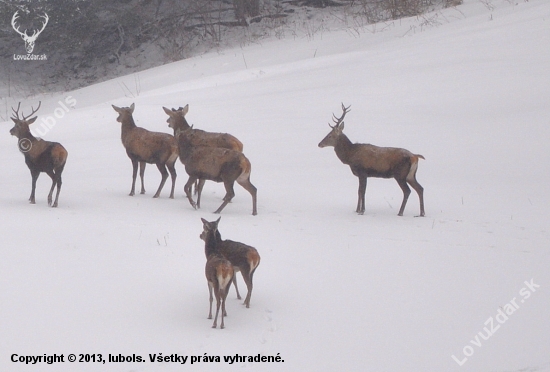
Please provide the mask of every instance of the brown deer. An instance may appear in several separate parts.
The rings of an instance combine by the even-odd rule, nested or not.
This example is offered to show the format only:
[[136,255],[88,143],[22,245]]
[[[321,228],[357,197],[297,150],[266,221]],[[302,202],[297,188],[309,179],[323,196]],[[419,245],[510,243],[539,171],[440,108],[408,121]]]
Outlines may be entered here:
[[257,215],[257,189],[250,181],[251,165],[250,161],[240,152],[228,149],[199,146],[194,146],[197,134],[194,129],[190,128],[178,133],[178,143],[180,160],[184,165],[189,178],[184,188],[187,197],[193,208],[197,209],[197,205],[192,198],[191,189],[194,182],[199,179],[210,180],[217,182],[223,182],[226,190],[226,194],[221,205],[214,213],[220,213],[235,195],[234,190],[234,185],[235,181],[238,183],[251,194],[253,205],[252,215]]
[[231,262],[224,257],[218,250],[212,236],[205,230],[201,233],[200,238],[205,241],[205,255],[207,259],[205,267],[205,274],[207,279],[209,291],[209,297],[210,305],[208,319],[212,319],[213,290],[216,298],[216,313],[212,328],[216,328],[220,305],[222,309],[220,328],[224,329],[224,317],[227,316],[225,305],[227,296],[231,285],[231,282],[235,280],[235,272]]
[[[195,129],[195,136],[193,136],[194,143],[192,144],[195,146],[216,147],[229,149],[241,152],[243,151],[243,144],[235,137],[226,133],[216,133]],[[188,104],[184,107],[169,109],[163,106],[163,109],[168,116],[167,122],[174,131],[174,135],[177,139],[177,133],[189,129],[190,127],[185,117],[189,110],[189,106]],[[200,178],[195,185],[195,192],[197,195],[197,207],[200,208],[200,202],[202,190],[205,180]]]
[[[19,117],[19,111],[21,103],[20,101],[16,110],[12,108],[14,114],[11,118],[15,125],[10,131],[10,134],[17,137],[19,141],[19,149],[24,155],[26,163],[31,173],[32,181],[32,190],[29,200],[31,204],[35,204],[35,192],[37,180],[41,172],[47,173],[52,180],[52,185],[48,197],[48,204],[53,207],[58,207],[58,200],[62,183],[62,173],[65,166],[68,154],[66,150],[60,143],[47,141],[34,137],[30,131],[29,127],[38,117],[29,118],[37,112],[40,107],[41,101],[36,109],[31,107],[32,111],[30,115],[25,115],[21,112],[22,118]],[[57,187],[55,200],[52,205],[52,195],[55,187]]]
[[404,196],[398,215],[402,216],[411,191],[408,184],[417,192],[420,202],[420,216],[425,216],[423,194],[423,187],[416,181],[416,174],[419,159],[425,159],[422,155],[414,154],[407,150],[399,148],[379,147],[369,144],[353,144],[343,132],[344,126],[343,118],[350,111],[350,107],[346,107],[342,104],[343,115],[339,118],[333,115],[334,126],[328,124],[332,128],[329,134],[317,145],[321,148],[333,145],[337,156],[343,163],[349,165],[353,174],[359,178],[358,201],[356,212],[363,215],[365,208],[365,196],[368,177],[389,178],[394,178],[402,189]]
[[[203,226],[203,231],[201,237],[210,248],[212,250],[218,252],[231,262],[234,268],[235,273],[240,271],[247,287],[248,291],[244,303],[249,309],[251,295],[253,287],[253,276],[260,263],[260,256],[255,248],[248,245],[230,240],[222,240],[221,235],[218,229],[218,225],[221,217],[215,221],[209,222],[202,218]],[[237,298],[241,299],[238,289],[235,276],[233,280],[237,294]]]
[[177,174],[174,166],[178,156],[178,148],[177,143],[174,137],[166,133],[152,132],[140,127],[137,127],[132,116],[135,107],[133,103],[130,107],[119,107],[112,105],[113,108],[119,115],[116,120],[121,123],[121,139],[127,154],[131,161],[133,166],[133,177],[131,190],[129,195],[133,196],[135,192],[135,185],[137,174],[138,162],[140,166],[141,190],[141,194],[145,194],[144,180],[145,163],[156,164],[161,174],[162,178],[157,191],[153,197],[158,198],[170,172],[172,183],[170,198],[174,199],[174,191]]

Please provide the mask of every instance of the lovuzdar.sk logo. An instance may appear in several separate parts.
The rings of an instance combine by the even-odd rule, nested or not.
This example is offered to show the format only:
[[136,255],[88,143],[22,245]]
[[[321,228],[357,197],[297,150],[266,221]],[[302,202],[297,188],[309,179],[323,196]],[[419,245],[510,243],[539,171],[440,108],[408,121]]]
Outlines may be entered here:
[[43,16],[39,16],[42,20],[42,25],[40,29],[32,29],[32,34],[30,35],[28,34],[28,30],[20,31],[20,26],[17,25],[17,20],[19,17],[19,10],[14,13],[12,19],[11,24],[13,28],[21,37],[24,40],[27,53],[26,55],[18,55],[14,54],[14,60],[47,60],[47,56],[45,54],[39,55],[32,54],[34,49],[36,40],[45,28],[48,22],[49,18],[45,12]]

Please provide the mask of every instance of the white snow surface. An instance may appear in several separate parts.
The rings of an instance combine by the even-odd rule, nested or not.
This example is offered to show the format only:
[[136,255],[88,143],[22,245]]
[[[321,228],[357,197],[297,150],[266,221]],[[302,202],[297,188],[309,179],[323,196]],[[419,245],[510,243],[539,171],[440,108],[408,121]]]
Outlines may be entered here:
[[[24,113],[43,99],[35,127],[48,140],[61,142],[69,152],[58,209],[48,208],[46,198],[51,180],[43,173],[38,181],[36,205],[27,204],[32,180],[7,122],[0,123],[2,238],[0,268],[0,371],[204,371],[208,370],[313,371],[550,371],[549,180],[550,176],[550,1],[493,2],[492,11],[478,1],[470,0],[461,6],[438,13],[439,26],[426,27],[420,17],[364,28],[270,41],[197,57],[63,94],[22,101]],[[201,217],[212,220],[225,192],[222,184],[207,182],[200,211],[193,210],[182,192],[187,176],[179,160],[176,200],[168,199],[169,180],[159,199],[151,198],[161,178],[154,164],[146,167],[146,194],[130,197],[131,165],[120,141],[120,126],[111,105],[128,106],[134,102],[136,125],[170,134],[162,107],[191,106],[187,119],[197,128],[236,135],[244,144],[244,151],[252,164],[251,180],[258,188],[258,216],[251,216],[251,196],[237,184],[235,199],[221,212],[221,236],[257,247],[261,257],[248,310],[230,289],[225,330],[212,329],[208,315],[208,301]],[[395,180],[368,179],[366,214],[355,214],[358,181],[330,148],[319,149],[316,144],[328,133],[332,114],[341,115],[340,102],[351,106],[344,131],[352,141],[404,148],[423,156],[416,176],[425,189],[426,217],[418,219],[419,201],[413,190],[403,217],[396,216],[403,195]],[[141,355],[143,363],[69,363],[66,357],[70,354]],[[149,354],[221,357],[221,363],[150,363]],[[65,363],[28,365],[11,361],[13,355],[34,356],[64,354]],[[225,363],[222,356],[281,356],[281,363]],[[46,134],[40,122],[50,116],[56,123]],[[77,101],[67,114],[61,107],[68,97]],[[240,291],[246,290],[239,273]]]

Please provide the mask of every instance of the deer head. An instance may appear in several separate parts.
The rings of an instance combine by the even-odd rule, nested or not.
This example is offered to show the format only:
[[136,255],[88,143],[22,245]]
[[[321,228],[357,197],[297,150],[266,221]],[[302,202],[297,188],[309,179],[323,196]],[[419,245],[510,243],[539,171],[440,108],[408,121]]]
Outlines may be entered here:
[[39,109],[41,104],[40,100],[38,107],[35,109],[31,107],[32,111],[30,114],[26,116],[21,112],[22,118],[19,117],[19,111],[21,103],[20,101],[18,105],[17,110],[12,107],[14,114],[11,118],[15,125],[10,131],[10,134],[19,138],[25,132],[29,132],[29,125],[33,124],[38,117],[28,118],[34,115]]
[[19,26],[16,25],[16,21],[18,17],[18,11],[16,11],[12,18],[11,24],[14,30],[21,36],[25,43],[25,48],[28,54],[32,53],[35,45],[35,42],[37,38],[47,25],[49,18],[45,12],[44,15],[39,17],[44,19],[41,30],[33,30],[33,34],[28,36],[26,28],[24,32],[19,31]]
[[174,135],[179,130],[188,129],[189,125],[186,120],[185,117],[189,110],[189,106],[188,104],[184,107],[179,107],[179,109],[172,108],[171,110],[165,107],[162,108],[169,117],[167,120],[168,126],[174,130]]
[[131,117],[135,108],[135,104],[133,102],[130,107],[118,107],[114,105],[112,105],[113,108],[119,115],[116,120],[122,123],[125,117]]
[[333,113],[333,121],[335,125],[328,124],[331,129],[332,129],[326,137],[319,143],[319,147],[335,146],[338,138],[342,133],[344,128],[344,124],[343,120],[346,114],[351,111],[349,106],[346,108],[342,102],[342,108],[343,112],[340,118],[337,118]]

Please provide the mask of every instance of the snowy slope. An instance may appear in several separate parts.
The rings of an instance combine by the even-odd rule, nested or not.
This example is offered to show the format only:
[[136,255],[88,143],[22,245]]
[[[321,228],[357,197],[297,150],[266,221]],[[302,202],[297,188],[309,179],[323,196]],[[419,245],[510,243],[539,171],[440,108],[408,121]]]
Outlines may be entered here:
[[[36,206],[27,204],[31,180],[8,123],[1,123],[0,156],[3,160],[0,202],[2,208],[0,278],[0,371],[108,371],[243,370],[322,371],[550,371],[550,344],[548,310],[550,303],[549,244],[550,104],[550,2],[538,0],[513,4],[503,0],[491,11],[474,0],[440,13],[440,26],[424,28],[421,19],[409,19],[355,33],[340,31],[314,37],[272,41],[186,60],[54,97],[44,97],[35,130],[44,118],[55,118],[55,125],[42,137],[63,143],[69,152],[59,209],[47,208],[46,197],[50,183],[44,174],[38,181]],[[201,210],[194,211],[182,194],[186,173],[179,163],[176,200],[168,199],[168,185],[159,199],[151,199],[161,177],[153,164],[146,171],[147,194],[130,197],[131,165],[120,142],[120,126],[111,105],[128,106],[134,101],[136,124],[152,130],[170,132],[162,108],[190,105],[188,120],[198,128],[232,133],[240,139],[253,168],[251,180],[258,188],[259,216],[252,216],[250,195],[237,185],[235,199],[224,209],[219,227],[223,237],[256,246],[263,259],[256,273],[250,310],[243,307],[230,290],[225,330],[210,328],[200,216],[213,221],[224,192],[222,184],[206,183]],[[351,140],[405,148],[425,156],[416,175],[425,189],[427,217],[418,219],[418,196],[411,194],[404,217],[395,216],[403,195],[394,180],[369,179],[366,215],[356,216],[357,180],[331,150],[316,147],[327,132],[332,113],[340,114],[340,102],[353,105],[344,129]],[[11,355],[36,355],[64,354],[141,355],[145,363],[69,363],[29,365],[11,362]],[[222,357],[221,363],[150,363],[149,354]],[[280,355],[285,363],[223,363],[223,355]],[[55,112],[68,97],[77,103],[58,119]],[[23,101],[25,112],[37,101]],[[495,334],[488,336],[490,317]],[[498,310],[511,312],[506,320]]]

